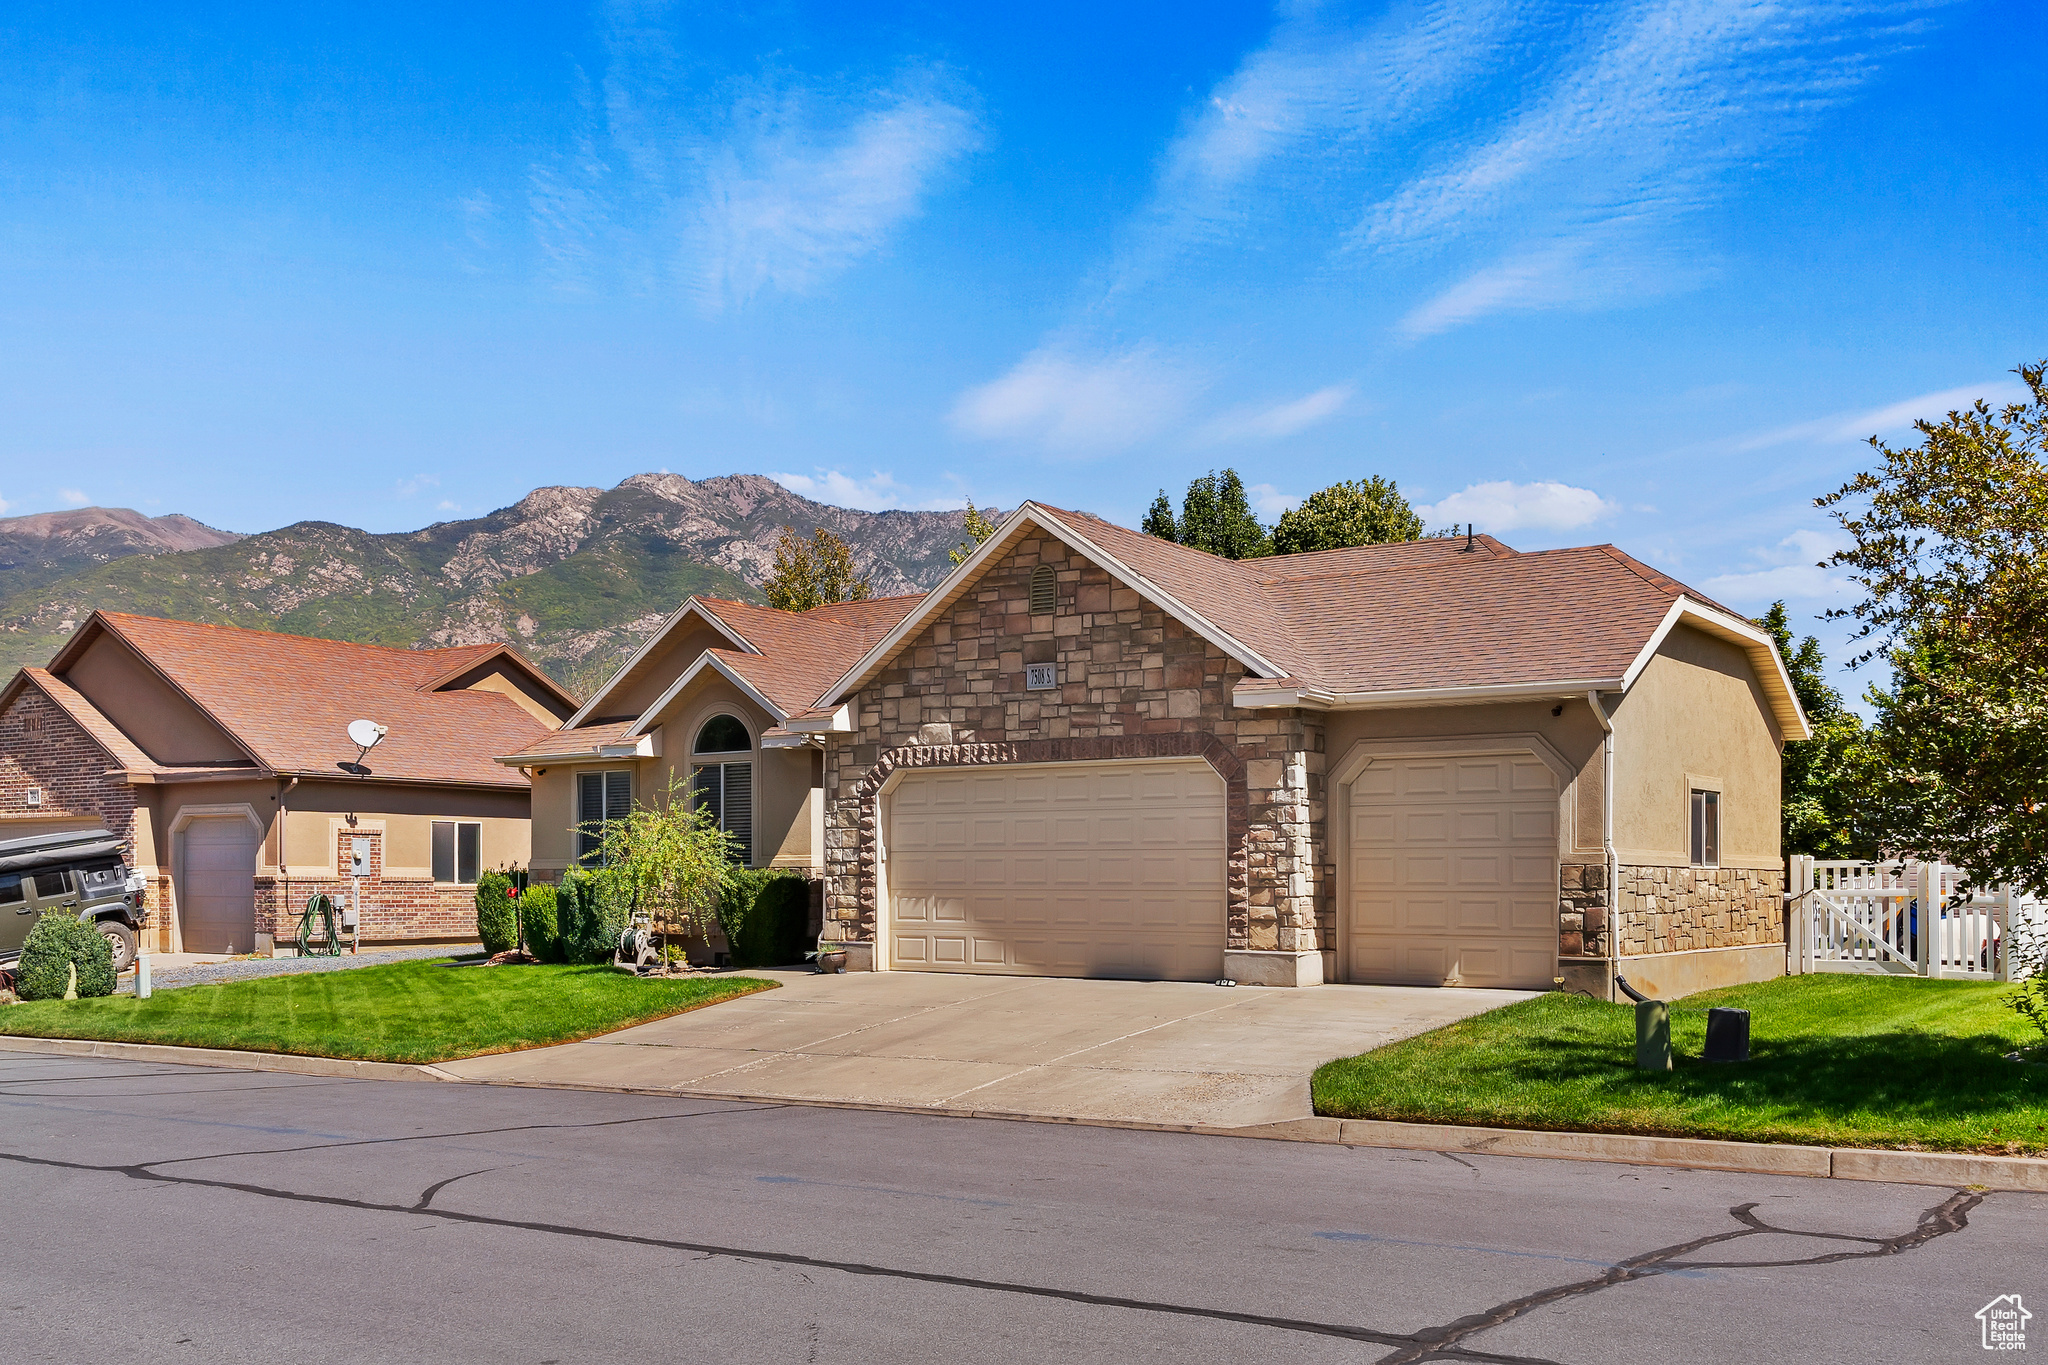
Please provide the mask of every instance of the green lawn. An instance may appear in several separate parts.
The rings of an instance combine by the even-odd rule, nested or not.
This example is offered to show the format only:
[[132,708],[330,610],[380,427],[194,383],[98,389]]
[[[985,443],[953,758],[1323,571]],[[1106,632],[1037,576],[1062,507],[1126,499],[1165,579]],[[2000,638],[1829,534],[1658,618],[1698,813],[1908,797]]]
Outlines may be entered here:
[[[2048,1155],[2048,1067],[2016,1065],[2001,1055],[2041,1040],[2035,1030],[2001,1003],[2011,986],[1820,973],[1707,992],[1673,1003],[1674,1071],[1659,1076],[1633,1069],[1633,1008],[1553,992],[1365,1054],[1325,1064],[1312,1079],[1316,1113],[1343,1117],[1852,1146]],[[1746,1007],[1752,1014],[1752,1061],[1711,1065],[1699,1061],[1709,1005]]]
[[383,1061],[422,1063],[535,1047],[586,1038],[772,987],[775,982],[743,976],[644,980],[600,966],[533,965],[486,967],[435,960],[175,989],[156,993],[146,1002],[125,997],[29,1002],[0,1009],[0,1034],[182,1045]]

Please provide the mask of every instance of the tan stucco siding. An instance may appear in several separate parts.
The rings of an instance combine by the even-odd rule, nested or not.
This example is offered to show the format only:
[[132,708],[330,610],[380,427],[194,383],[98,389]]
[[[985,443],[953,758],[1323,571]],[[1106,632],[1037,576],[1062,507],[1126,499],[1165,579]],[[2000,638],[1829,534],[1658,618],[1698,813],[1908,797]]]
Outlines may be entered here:
[[[1359,741],[1458,739],[1476,736],[1536,734],[1562,755],[1575,774],[1568,786],[1561,782],[1560,825],[1565,851],[1598,857],[1602,848],[1602,731],[1584,700],[1558,700],[1540,703],[1335,711],[1326,716],[1329,765],[1336,772]],[[1561,704],[1562,713],[1551,715]]]
[[[337,862],[338,838],[355,831],[383,833],[386,880],[432,880],[432,824],[437,819],[480,823],[480,865],[484,870],[528,864],[532,851],[529,793],[393,787],[353,787],[345,783],[302,783],[288,795],[286,827],[287,863],[292,876],[341,875]],[[265,848],[270,857],[275,846],[274,838]]]
[[542,724],[551,728],[559,725],[570,714],[558,699],[522,671],[501,657],[447,684],[441,690],[472,690],[493,692],[508,697]]
[[[672,775],[678,787],[687,784],[695,735],[710,718],[725,712],[743,721],[754,743],[749,759],[754,765],[754,833],[752,866],[813,867],[820,855],[813,838],[813,786],[819,764],[809,750],[762,750],[759,735],[776,721],[723,676],[707,670],[657,716],[661,755],[639,760],[579,761],[544,765],[533,777],[533,866],[547,873],[566,868],[573,861],[576,778],[582,772],[631,770],[634,774],[635,802],[657,801],[668,790]],[[675,681],[673,675],[655,684],[649,680],[650,700]],[[679,670],[694,662],[694,655],[680,661]],[[735,754],[719,761],[736,761]]]
[[713,648],[733,648],[732,640],[707,626],[697,625],[693,616],[691,626],[681,628],[654,653],[632,666],[598,708],[606,716],[637,717],[652,705],[705,650]]
[[1696,781],[1721,791],[1721,866],[1775,869],[1780,863],[1780,736],[1747,654],[1743,650],[1685,626],[1672,632],[1613,714],[1616,733],[1616,841],[1622,863],[1684,866],[1690,858],[1689,793]]
[[168,765],[243,760],[248,756],[218,725],[171,687],[119,639],[103,632],[65,669],[64,680],[81,693],[154,760]]

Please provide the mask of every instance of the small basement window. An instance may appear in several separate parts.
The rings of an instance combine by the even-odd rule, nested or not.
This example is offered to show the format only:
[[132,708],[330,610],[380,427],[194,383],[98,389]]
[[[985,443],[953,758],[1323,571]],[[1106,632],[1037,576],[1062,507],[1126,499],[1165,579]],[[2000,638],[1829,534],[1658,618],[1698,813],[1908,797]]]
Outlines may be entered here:
[[1692,865],[1702,867],[1717,867],[1719,859],[1720,821],[1720,792],[1709,790],[1693,789],[1690,794],[1690,826],[1691,836],[1690,859]]
[[1054,613],[1057,604],[1055,571],[1050,565],[1039,565],[1032,571],[1029,588],[1029,610],[1031,615],[1045,615]]
[[432,864],[433,878],[437,883],[474,884],[479,876],[480,822],[434,821],[432,828]]

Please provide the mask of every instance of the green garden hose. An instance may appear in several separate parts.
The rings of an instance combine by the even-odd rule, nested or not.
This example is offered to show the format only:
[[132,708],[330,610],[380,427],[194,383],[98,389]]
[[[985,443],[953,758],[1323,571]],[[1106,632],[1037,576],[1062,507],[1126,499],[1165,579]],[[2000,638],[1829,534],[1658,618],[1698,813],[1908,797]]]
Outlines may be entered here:
[[[301,956],[341,956],[342,948],[336,928],[336,919],[333,903],[326,893],[320,891],[310,898],[299,923],[296,939],[298,951]],[[316,950],[312,945],[316,915],[322,920],[326,945]]]

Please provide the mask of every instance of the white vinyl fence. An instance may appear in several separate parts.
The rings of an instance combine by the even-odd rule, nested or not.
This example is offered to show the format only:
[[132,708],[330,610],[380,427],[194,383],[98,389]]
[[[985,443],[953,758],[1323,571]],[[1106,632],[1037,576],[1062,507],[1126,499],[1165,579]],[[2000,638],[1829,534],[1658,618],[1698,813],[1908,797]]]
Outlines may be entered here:
[[2048,905],[2004,887],[1979,889],[1966,899],[1957,896],[1963,873],[1952,866],[1908,860],[1901,862],[1822,861],[1801,855],[1790,858],[1788,895],[1792,910],[1794,972],[1851,972],[1912,974],[1925,977],[2006,981],[2025,975],[2025,964],[2014,962],[2010,948],[2048,927]]

